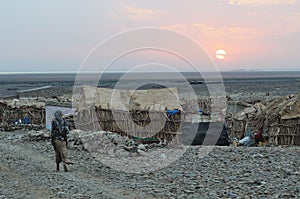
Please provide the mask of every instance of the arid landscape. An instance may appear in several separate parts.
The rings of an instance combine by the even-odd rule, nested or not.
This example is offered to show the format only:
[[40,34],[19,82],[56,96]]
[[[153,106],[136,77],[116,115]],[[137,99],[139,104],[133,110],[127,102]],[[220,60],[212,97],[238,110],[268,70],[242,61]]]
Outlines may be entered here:
[[[70,166],[70,171],[66,173],[62,171],[55,172],[54,152],[49,140],[32,141],[28,140],[28,132],[17,132],[1,133],[1,161],[0,165],[1,173],[1,198],[131,198],[259,198],[300,198],[299,170],[300,166],[298,155],[300,151],[300,147],[237,147],[197,146],[191,147],[177,160],[165,168],[151,172],[131,173],[123,172],[113,169],[97,160],[89,152],[75,148],[69,148],[69,156],[75,164]],[[202,158],[201,154],[204,150],[209,150],[212,148],[209,154]],[[128,164],[132,161],[137,157],[129,157]],[[157,152],[157,156],[161,155]]]
[[[43,125],[30,128],[21,127],[14,131],[4,131],[0,132],[1,161],[0,165],[1,175],[0,198],[296,198],[300,197],[299,183],[300,171],[300,162],[298,156],[300,150],[299,146],[274,146],[256,147],[210,146],[164,145],[163,144],[147,145],[136,144],[138,151],[127,151],[121,146],[123,141],[127,147],[135,146],[134,142],[110,133],[80,132],[76,130],[70,130],[68,153],[74,164],[69,166],[69,172],[55,171],[54,151],[50,143],[49,132]],[[225,77],[224,81],[229,105],[227,112],[233,113],[248,107],[258,102],[268,103],[279,97],[299,92],[299,75],[288,79],[283,73],[282,77],[260,77],[259,80],[252,77]],[[25,78],[21,82],[12,84],[7,81],[2,86],[3,93],[10,98],[17,93],[23,98],[48,98],[72,95],[72,90],[68,85],[72,83],[70,78],[66,81],[49,78],[46,82],[30,82]],[[41,91],[17,92],[23,89],[24,85],[28,87],[37,87],[52,86]],[[96,151],[94,140],[91,144],[89,137],[94,134],[97,138]],[[193,88],[202,89],[206,93],[204,84],[196,84]],[[119,168],[128,166],[135,169],[125,171]],[[171,152],[182,149],[180,155]],[[164,160],[173,160],[164,166]],[[109,80],[105,85],[117,80]],[[190,76],[191,81],[196,78]],[[150,167],[159,169],[147,169]],[[8,87],[17,89],[7,89]]]

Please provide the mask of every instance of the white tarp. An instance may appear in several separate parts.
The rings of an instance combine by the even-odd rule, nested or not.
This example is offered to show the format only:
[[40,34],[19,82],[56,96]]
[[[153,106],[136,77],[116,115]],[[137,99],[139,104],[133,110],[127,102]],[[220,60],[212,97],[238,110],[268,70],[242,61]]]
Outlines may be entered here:
[[99,88],[87,86],[83,86],[82,89],[82,94],[81,98],[76,105],[79,110],[88,108],[94,106],[100,107],[104,109],[121,110],[125,111],[132,110],[141,110],[160,111],[164,111],[167,109],[172,110],[177,109],[182,110],[181,106],[179,101],[177,88],[152,89],[146,90],[124,90],[104,88]]

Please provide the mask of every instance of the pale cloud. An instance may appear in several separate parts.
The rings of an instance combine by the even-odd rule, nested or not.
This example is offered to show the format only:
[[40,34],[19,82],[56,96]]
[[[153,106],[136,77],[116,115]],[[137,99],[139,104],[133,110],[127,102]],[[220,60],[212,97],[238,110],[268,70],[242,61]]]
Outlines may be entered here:
[[[276,21],[276,23],[271,23],[267,24],[263,27],[253,27],[231,26],[224,26],[220,27],[212,26],[207,24],[199,23],[195,23],[189,26],[193,26],[195,28],[184,26],[191,31],[191,29],[201,31],[202,35],[211,38],[222,38],[240,40],[251,40],[260,37],[279,36],[283,36],[292,34],[296,33],[300,33],[300,12],[297,13],[295,13],[288,15],[284,16],[280,16],[272,15],[268,16],[269,21]],[[185,28],[180,28],[183,29]]]
[[126,6],[120,11],[115,11],[108,14],[113,18],[126,18],[132,21],[139,22],[149,21],[153,20],[158,19],[163,15],[163,12],[159,10],[156,10],[148,8],[141,8],[130,6]]
[[297,3],[296,0],[229,0],[229,4],[236,5],[254,6],[258,6],[271,5],[295,5]]
[[202,23],[194,23],[190,24],[175,24],[163,27],[165,28],[178,31],[184,33],[188,35],[200,35],[200,36],[205,38],[209,38],[213,40],[219,38],[226,38],[226,40],[230,39],[235,40],[249,40],[254,38],[262,34],[262,32],[252,28],[234,26],[230,26],[218,27]]
[[287,35],[295,33],[300,33],[300,12],[299,12],[284,16],[281,16],[271,15],[268,17],[272,18],[273,21],[276,21],[276,23],[270,24],[266,33],[266,34],[271,35],[279,35],[279,36],[283,35]]
[[198,27],[202,32],[203,35],[206,36],[222,37],[230,39],[252,39],[257,36],[261,35],[261,32],[260,32],[255,29],[251,28],[234,26],[216,27],[205,24],[199,23],[198,23],[191,24],[195,27]]
[[[217,49],[221,48],[225,48],[231,55],[236,55],[235,59],[239,59],[237,55],[241,54],[245,51],[250,48],[254,48],[253,45],[262,37],[263,33],[259,30],[253,28],[236,26],[232,25],[225,26],[214,26],[209,24],[203,23],[192,23],[190,24],[175,24],[163,27],[165,28],[177,31],[184,34],[188,36],[203,46],[210,55],[214,55]],[[247,46],[247,48],[241,48],[241,46]],[[255,51],[258,52],[257,48],[255,48]]]
[[157,18],[161,16],[162,15],[162,11],[155,10],[146,8],[139,8],[130,6],[126,6],[125,9],[127,13],[128,18],[135,20],[135,19],[140,18],[148,19]]

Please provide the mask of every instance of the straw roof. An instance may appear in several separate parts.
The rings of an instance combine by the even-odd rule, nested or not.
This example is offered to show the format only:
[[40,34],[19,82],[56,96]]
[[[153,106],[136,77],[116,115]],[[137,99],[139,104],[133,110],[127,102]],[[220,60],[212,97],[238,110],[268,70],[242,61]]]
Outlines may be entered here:
[[[300,93],[297,94],[289,95],[284,97],[280,97],[274,100],[265,106],[258,103],[251,107],[245,109],[241,112],[234,115],[228,118],[231,126],[231,136],[238,136],[244,133],[246,123],[250,123],[252,128],[253,132],[259,132],[263,126],[265,136],[269,136],[270,138],[269,143],[277,145],[300,145],[300,133],[299,129],[300,125]],[[249,117],[249,121],[247,121],[246,115],[247,113]]]
[[298,95],[291,95],[287,97],[285,97],[289,99],[285,100],[282,102],[277,106],[279,110],[278,109],[279,115],[280,115],[282,120],[286,120],[291,119],[300,118],[300,94],[296,94]]

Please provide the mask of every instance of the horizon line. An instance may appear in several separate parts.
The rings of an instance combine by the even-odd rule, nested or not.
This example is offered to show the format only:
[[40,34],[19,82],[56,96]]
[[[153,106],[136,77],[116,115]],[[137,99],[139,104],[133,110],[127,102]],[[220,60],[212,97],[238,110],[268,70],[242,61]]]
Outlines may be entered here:
[[[97,71],[21,71],[15,72],[17,71],[13,71],[11,72],[0,72],[0,75],[22,74],[71,74],[82,73],[86,74],[103,73],[104,72]],[[275,69],[231,69],[233,70],[229,70],[209,71],[201,71],[204,72],[300,72],[300,69],[283,70]],[[136,71],[130,73],[145,73],[143,72],[152,73],[173,73],[169,71]],[[106,73],[125,73],[129,71],[104,71],[105,74]],[[184,70],[180,71],[177,72],[197,72],[199,71],[189,70]]]

